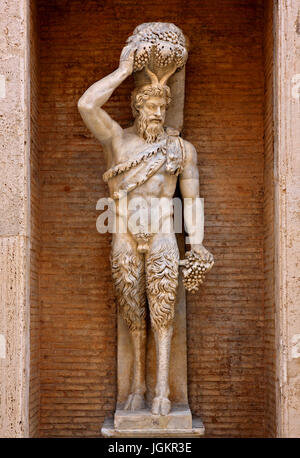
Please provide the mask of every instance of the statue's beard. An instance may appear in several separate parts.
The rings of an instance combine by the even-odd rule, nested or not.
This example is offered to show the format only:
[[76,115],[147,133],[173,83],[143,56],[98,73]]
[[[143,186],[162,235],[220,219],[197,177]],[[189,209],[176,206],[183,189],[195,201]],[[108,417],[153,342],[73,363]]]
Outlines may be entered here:
[[163,126],[163,122],[155,123],[151,124],[146,116],[141,112],[138,113],[136,120],[136,125],[137,131],[139,136],[145,139],[147,143],[152,143],[158,141],[162,136],[164,132]]

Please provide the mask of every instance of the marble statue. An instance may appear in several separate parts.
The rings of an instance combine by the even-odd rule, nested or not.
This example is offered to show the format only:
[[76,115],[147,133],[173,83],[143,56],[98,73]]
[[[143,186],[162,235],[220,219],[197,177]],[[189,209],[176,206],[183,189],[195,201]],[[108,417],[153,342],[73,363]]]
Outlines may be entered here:
[[[140,209],[132,204],[133,199],[142,198],[147,207],[153,198],[172,200],[178,179],[183,201],[187,200],[191,210],[196,210],[196,200],[199,196],[199,181],[196,150],[192,144],[181,138],[179,130],[165,124],[166,114],[173,96],[167,83],[170,78],[184,67],[187,59],[187,41],[181,30],[171,23],[146,23],[137,27],[122,50],[118,69],[89,87],[78,102],[78,108],[85,124],[102,145],[108,169],[102,177],[108,185],[110,196],[115,201],[117,217],[122,221],[124,205],[120,205],[126,199],[127,216],[137,219]],[[213,265],[213,257],[203,246],[204,217],[196,227],[190,217],[185,217],[185,224],[190,240],[191,248],[185,261],[179,261],[179,253],[174,231],[166,232],[162,229],[164,222],[172,217],[172,205],[163,205],[158,223],[159,229],[153,232],[141,223],[137,229],[127,227],[125,231],[117,231],[113,234],[111,256],[112,274],[119,310],[128,327],[132,342],[134,363],[130,394],[124,406],[124,410],[137,411],[145,408],[146,313],[148,309],[155,338],[157,369],[155,392],[151,408],[152,414],[162,416],[169,414],[171,408],[168,377],[175,303],[178,285],[179,263],[183,265],[184,286],[194,292],[202,282],[205,274]],[[102,108],[119,85],[133,73],[136,85],[131,97],[131,103],[134,119],[132,126],[124,129]],[[148,215],[151,221],[150,209]]]

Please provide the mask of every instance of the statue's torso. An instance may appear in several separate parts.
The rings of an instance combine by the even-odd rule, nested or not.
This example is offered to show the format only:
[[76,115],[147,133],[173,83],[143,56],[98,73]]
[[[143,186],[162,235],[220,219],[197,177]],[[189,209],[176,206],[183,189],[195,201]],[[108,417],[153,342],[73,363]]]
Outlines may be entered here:
[[[171,201],[175,192],[177,180],[177,175],[173,175],[168,172],[166,166],[165,162],[157,171],[142,184],[126,194],[127,201],[125,206],[122,200],[116,200],[116,214],[122,217],[125,209],[127,213],[127,218],[136,217],[140,211],[137,207],[135,199],[139,198],[143,198],[143,205],[147,207],[149,224],[153,216],[150,209],[157,205],[157,201],[152,199],[163,199],[160,212],[160,223],[169,218],[173,213],[173,209],[172,205],[166,205],[166,201]],[[116,138],[106,153],[108,160],[108,167],[113,167],[117,165],[133,159],[140,153],[152,146],[132,131],[132,127],[124,131],[124,135],[122,139]],[[125,177],[121,174],[108,181],[108,185],[111,197],[120,190]],[[153,162],[156,156],[147,160]],[[167,139],[166,133],[164,138]]]

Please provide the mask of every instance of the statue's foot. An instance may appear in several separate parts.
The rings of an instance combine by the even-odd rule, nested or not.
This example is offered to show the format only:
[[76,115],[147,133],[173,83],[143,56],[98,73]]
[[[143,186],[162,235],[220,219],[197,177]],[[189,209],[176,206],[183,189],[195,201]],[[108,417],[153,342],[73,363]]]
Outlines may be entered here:
[[160,396],[158,396],[154,398],[152,404],[152,414],[157,415],[168,415],[171,409],[171,404],[170,400],[166,397]]
[[125,404],[124,409],[126,410],[135,411],[143,409],[146,407],[145,400],[143,395],[138,393],[133,393],[131,394],[130,394]]

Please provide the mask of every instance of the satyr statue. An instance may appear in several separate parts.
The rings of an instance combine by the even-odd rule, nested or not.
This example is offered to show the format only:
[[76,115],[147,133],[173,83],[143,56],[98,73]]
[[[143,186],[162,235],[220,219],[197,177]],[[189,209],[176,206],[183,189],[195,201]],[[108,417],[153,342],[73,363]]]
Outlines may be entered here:
[[[166,115],[172,96],[168,83],[169,78],[185,66],[187,55],[186,40],[181,30],[171,23],[147,23],[137,27],[122,51],[119,66],[115,71],[94,84],[83,94],[78,103],[80,113],[86,125],[103,146],[108,168],[103,177],[108,184],[111,198],[115,200],[117,217],[122,222],[125,210],[127,218],[137,220],[142,208],[132,204],[134,199],[142,198],[151,221],[151,203],[155,197],[171,203],[178,179],[182,198],[187,199],[192,210],[196,210],[196,200],[199,196],[199,181],[196,150],[192,144],[181,138],[178,130],[164,125]],[[128,227],[113,234],[111,257],[112,275],[119,309],[128,327],[132,341],[134,362],[131,392],[123,408],[131,411],[143,409],[145,405],[146,312],[148,308],[156,343],[157,375],[155,393],[151,409],[153,415],[167,415],[171,409],[168,380],[171,340],[179,271],[179,253],[174,231],[164,231],[164,221],[172,219],[173,205],[163,205],[153,232],[143,222],[136,228]],[[212,255],[203,247],[203,216],[197,227],[189,217],[185,217],[185,226],[190,238],[191,249],[184,264],[184,283],[187,289],[196,290],[203,279],[204,272],[210,269],[213,263]],[[131,103],[134,119],[132,126],[124,129],[102,108],[117,87],[132,73],[135,73],[136,87],[132,94]]]

